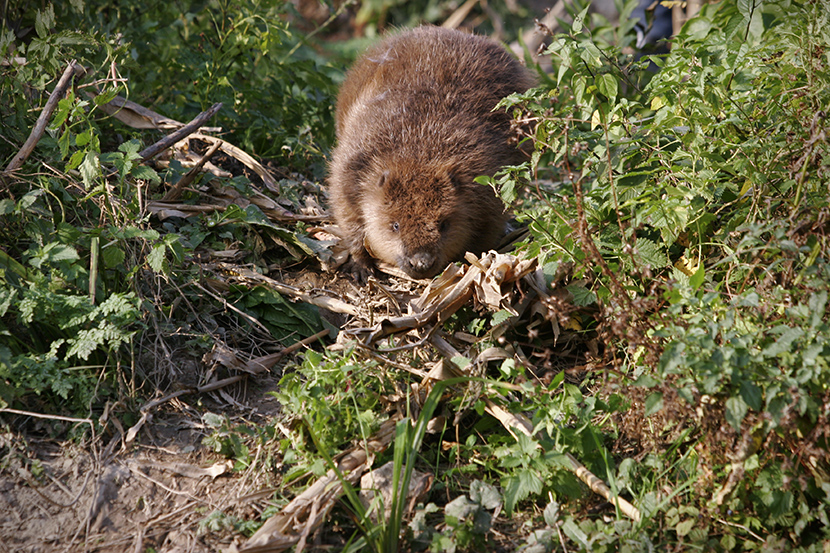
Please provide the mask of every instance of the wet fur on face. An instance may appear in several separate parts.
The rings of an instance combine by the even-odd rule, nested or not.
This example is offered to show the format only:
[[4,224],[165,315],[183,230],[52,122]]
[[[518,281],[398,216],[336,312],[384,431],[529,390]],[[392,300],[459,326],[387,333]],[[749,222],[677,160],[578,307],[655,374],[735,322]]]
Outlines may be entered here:
[[424,27],[390,36],[364,55],[348,73],[338,99],[336,118],[338,143],[333,153],[329,182],[330,204],[355,265],[371,268],[375,258],[397,266],[415,278],[427,278],[439,273],[450,262],[461,259],[466,251],[478,253],[495,247],[504,230],[505,216],[502,203],[490,188],[472,182],[477,175],[492,175],[503,165],[521,163],[524,154],[510,145],[510,117],[503,110],[492,110],[501,98],[513,92],[523,91],[535,84],[532,75],[497,43],[485,38],[435,27]]
[[[426,278],[439,272],[450,262],[461,258],[466,251],[479,251],[483,248],[490,247],[503,227],[504,221],[494,216],[494,202],[487,201],[480,205],[471,205],[469,199],[477,191],[479,196],[492,196],[490,189],[470,181],[464,182],[461,177],[453,173],[454,167],[445,163],[419,165],[398,163],[387,169],[371,172],[364,186],[363,216],[365,227],[364,246],[373,257],[400,268],[415,278]],[[482,227],[481,221],[488,221],[490,226],[497,229],[496,233]]]

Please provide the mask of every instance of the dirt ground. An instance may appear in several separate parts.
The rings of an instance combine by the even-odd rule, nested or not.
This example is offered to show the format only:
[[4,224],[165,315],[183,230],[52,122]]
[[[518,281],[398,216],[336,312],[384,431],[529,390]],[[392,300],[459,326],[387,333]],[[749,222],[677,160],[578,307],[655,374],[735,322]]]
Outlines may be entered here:
[[[245,497],[247,490],[259,488],[246,472],[233,472],[231,463],[201,442],[210,430],[187,402],[201,401],[203,411],[211,411],[211,398],[204,396],[177,401],[158,411],[142,428],[131,447],[124,447],[121,437],[82,443],[50,439],[47,433],[70,429],[71,423],[2,414],[0,420],[12,427],[26,424],[26,433],[0,435],[0,450],[5,453],[0,472],[0,552],[28,553],[70,551],[123,552],[204,552],[225,550],[231,543],[234,533],[227,520],[215,513],[233,513],[241,518],[255,519],[270,497],[267,491],[258,498]],[[266,393],[276,385],[277,379],[270,375],[260,377],[246,395],[246,409],[224,414],[238,422],[254,422],[277,410],[277,401]]]

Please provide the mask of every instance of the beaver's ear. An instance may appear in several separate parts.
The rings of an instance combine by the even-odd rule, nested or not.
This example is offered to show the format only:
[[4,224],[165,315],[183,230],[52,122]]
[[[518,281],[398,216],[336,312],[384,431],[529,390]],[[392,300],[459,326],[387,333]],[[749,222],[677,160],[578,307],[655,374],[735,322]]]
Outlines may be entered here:
[[464,187],[464,181],[461,173],[455,170],[450,170],[447,174],[449,181],[456,190],[458,190]]
[[385,170],[380,176],[378,180],[378,187],[382,189],[386,187],[388,184],[390,179],[389,178],[389,170]]
[[360,151],[349,158],[346,165],[346,168],[349,173],[359,175],[364,174],[368,170],[371,158],[365,151]]

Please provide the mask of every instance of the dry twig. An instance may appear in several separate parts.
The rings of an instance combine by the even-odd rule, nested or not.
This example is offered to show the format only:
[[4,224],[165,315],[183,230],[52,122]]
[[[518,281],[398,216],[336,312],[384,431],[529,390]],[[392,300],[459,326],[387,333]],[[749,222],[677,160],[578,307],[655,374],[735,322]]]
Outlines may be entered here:
[[4,174],[8,175],[22,166],[23,162],[28,158],[45,131],[51,116],[60,100],[64,96],[72,81],[72,77],[84,71],[74,59],[68,64],[56,86],[50,95],[27,140],[18,152],[12,159],[4,170]]
[[201,113],[190,122],[182,127],[166,136],[154,144],[142,150],[139,154],[143,161],[147,161],[166,149],[189,135],[194,133],[207,121],[215,115],[222,108],[222,103],[216,103],[209,109]]

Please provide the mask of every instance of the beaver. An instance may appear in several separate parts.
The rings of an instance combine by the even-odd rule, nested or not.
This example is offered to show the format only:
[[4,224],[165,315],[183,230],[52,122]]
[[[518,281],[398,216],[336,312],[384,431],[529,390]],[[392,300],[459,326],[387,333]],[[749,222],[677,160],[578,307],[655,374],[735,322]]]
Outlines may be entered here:
[[507,217],[502,202],[491,188],[473,182],[474,177],[493,174],[502,166],[521,162],[524,155],[511,141],[511,117],[503,110],[493,110],[500,99],[512,93],[525,91],[535,85],[533,74],[493,40],[455,30],[426,26],[390,35],[365,53],[348,72],[338,96],[335,116],[337,144],[330,163],[329,202],[352,259],[350,268],[359,278],[374,270],[374,258],[396,266],[414,278],[429,278],[439,273],[451,262],[461,259],[466,251],[478,253],[494,248],[503,234]]

